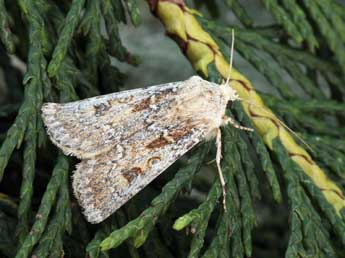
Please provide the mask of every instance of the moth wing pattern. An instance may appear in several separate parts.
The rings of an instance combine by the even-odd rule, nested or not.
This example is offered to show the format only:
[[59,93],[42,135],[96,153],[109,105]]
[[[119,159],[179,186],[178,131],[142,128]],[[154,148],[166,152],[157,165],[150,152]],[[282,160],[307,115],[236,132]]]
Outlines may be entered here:
[[196,75],[185,81],[172,83],[91,98],[86,100],[63,104],[48,103],[42,109],[43,120],[48,130],[48,134],[54,143],[66,153],[79,157],[82,161],[78,164],[73,179],[73,187],[75,195],[83,208],[88,221],[95,223],[101,222],[120,207],[185,153],[199,142],[215,134],[223,123],[226,106],[229,100],[237,97],[230,88],[217,85],[204,80]]
[[93,157],[108,151],[112,149],[116,143],[142,129],[134,124],[145,118],[143,114],[150,105],[154,105],[163,100],[168,103],[170,98],[174,97],[172,93],[178,89],[179,85],[171,83],[169,84],[159,85],[144,89],[143,88],[99,96],[83,100],[67,103],[45,103],[42,107],[42,118],[47,128],[47,132],[52,142],[60,148],[65,154],[75,156],[81,159]]
[[[75,195],[83,209],[83,212],[89,222],[94,223],[98,223],[104,220],[124,204],[159,175],[175,161],[203,139],[206,133],[205,128],[192,129],[188,130],[177,128],[170,133],[180,138],[175,142],[169,142],[161,137],[157,134],[145,131],[136,135],[134,139],[129,139],[121,145],[117,145],[115,148],[108,152],[91,159],[81,161],[78,165],[73,177],[73,187]],[[145,141],[136,142],[136,140],[145,136]]]

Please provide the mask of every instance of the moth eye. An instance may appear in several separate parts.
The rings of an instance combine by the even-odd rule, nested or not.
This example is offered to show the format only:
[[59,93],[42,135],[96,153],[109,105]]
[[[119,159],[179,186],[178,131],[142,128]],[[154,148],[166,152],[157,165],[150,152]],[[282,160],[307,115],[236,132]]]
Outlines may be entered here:
[[147,163],[147,164],[150,168],[158,163],[161,159],[161,158],[157,156],[158,157],[153,157],[148,160]]

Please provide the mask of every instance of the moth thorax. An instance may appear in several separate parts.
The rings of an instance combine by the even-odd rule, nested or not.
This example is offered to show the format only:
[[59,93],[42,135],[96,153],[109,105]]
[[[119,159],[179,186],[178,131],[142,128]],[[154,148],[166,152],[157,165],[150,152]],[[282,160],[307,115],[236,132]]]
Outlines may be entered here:
[[239,99],[239,97],[236,91],[229,86],[225,84],[221,84],[223,85],[220,85],[220,89],[227,103],[229,101],[234,101]]

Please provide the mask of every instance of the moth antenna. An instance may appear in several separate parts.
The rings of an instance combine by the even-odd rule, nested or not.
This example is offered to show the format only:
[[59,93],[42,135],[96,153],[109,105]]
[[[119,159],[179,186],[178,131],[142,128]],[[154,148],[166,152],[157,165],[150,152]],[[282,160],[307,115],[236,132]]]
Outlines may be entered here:
[[226,189],[225,187],[226,185],[222,171],[220,163],[222,157],[221,150],[222,146],[221,139],[221,131],[218,127],[217,131],[216,142],[217,149],[216,156],[216,160],[217,168],[221,185],[222,189],[223,197],[223,204],[224,212],[226,212]]
[[234,33],[234,29],[232,29],[231,34],[232,39],[231,40],[230,58],[229,63],[229,68],[228,75],[226,81],[225,85],[226,84],[227,86],[230,81],[230,78],[233,64],[233,60],[234,46],[235,37]]
[[[301,137],[293,130],[288,126],[281,120],[277,117],[276,118],[279,123],[303,143],[310,151],[314,153],[314,151],[312,147],[307,143],[304,141],[302,137]],[[257,105],[251,101],[246,100],[241,98],[239,98],[239,100],[245,102],[258,108],[263,111],[264,111],[264,113],[271,115],[271,113],[266,110],[262,107],[258,105]]]
[[[221,164],[220,164],[222,156],[221,151],[222,146],[221,137],[221,131],[218,127],[216,139],[217,152],[216,153],[216,160],[217,168],[221,185],[222,189],[223,199],[223,207],[225,213],[227,211],[226,206],[226,185],[221,167]],[[233,61],[234,43],[234,29],[232,29],[231,34],[231,44],[230,55],[229,66],[228,75],[226,80],[225,85],[229,85],[232,68]]]

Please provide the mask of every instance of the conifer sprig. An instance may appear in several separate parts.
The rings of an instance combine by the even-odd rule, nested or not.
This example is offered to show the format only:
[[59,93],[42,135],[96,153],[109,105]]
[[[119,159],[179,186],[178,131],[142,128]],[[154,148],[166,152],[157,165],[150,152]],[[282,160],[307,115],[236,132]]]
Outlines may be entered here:
[[[307,256],[314,257],[340,257],[345,245],[345,171],[344,117],[345,75],[345,7],[333,1],[262,0],[262,5],[273,17],[272,25],[256,27],[256,21],[242,0],[224,0],[223,6],[236,17],[242,27],[216,20],[218,3],[210,1],[202,4],[210,9],[211,19],[192,9],[182,0],[148,0],[148,5],[154,16],[161,20],[169,36],[176,40],[197,73],[210,81],[221,83],[228,75],[229,48],[231,31],[235,29],[235,50],[264,77],[276,94],[265,94],[256,90],[247,78],[235,69],[231,71],[230,84],[238,93],[243,101],[232,103],[227,115],[233,117],[245,126],[257,129],[251,133],[243,133],[229,126],[222,127],[222,168],[226,182],[226,211],[222,206],[222,190],[218,178],[201,179],[205,167],[213,171],[214,141],[207,142],[189,154],[158,180],[167,182],[162,189],[151,186],[141,193],[142,199],[135,198],[100,225],[91,225],[86,222],[75,199],[71,195],[71,173],[73,160],[56,151],[47,139],[40,115],[42,102],[67,102],[116,91],[124,85],[125,76],[115,64],[112,59],[135,66],[140,63],[140,58],[130,52],[120,36],[122,26],[141,24],[140,1],[134,0],[72,0],[68,1],[20,0],[14,1],[0,0],[0,58],[0,67],[4,66],[6,88],[15,102],[0,106],[1,129],[0,136],[0,179],[4,178],[4,188],[0,194],[0,256],[11,257],[83,257],[100,258],[117,256],[122,257],[246,257],[257,256],[257,236],[265,238],[265,232],[253,230],[262,220],[261,204],[269,205],[270,209],[283,208],[282,220],[289,216],[282,227],[289,235],[285,240],[285,257]],[[19,60],[27,65],[22,89],[8,79],[19,72],[12,60]],[[297,132],[315,151],[309,154],[292,136],[282,121]],[[14,181],[19,184],[8,191],[6,183]],[[182,193],[193,188],[188,198]],[[6,74],[9,68],[18,72]],[[187,200],[179,202],[181,195]]]

